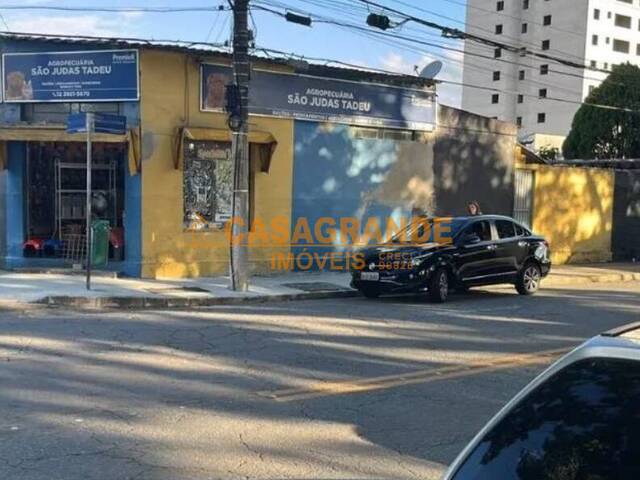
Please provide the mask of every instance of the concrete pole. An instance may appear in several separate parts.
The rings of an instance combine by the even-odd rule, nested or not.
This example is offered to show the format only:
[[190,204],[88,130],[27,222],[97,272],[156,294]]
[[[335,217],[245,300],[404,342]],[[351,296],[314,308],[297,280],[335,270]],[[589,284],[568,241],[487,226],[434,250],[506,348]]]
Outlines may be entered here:
[[240,91],[240,125],[232,134],[232,148],[234,159],[233,197],[232,201],[233,219],[232,236],[230,250],[230,265],[231,289],[235,291],[247,291],[249,287],[248,254],[249,208],[249,173],[248,130],[248,94],[250,71],[250,65],[248,51],[249,44],[248,15],[249,0],[235,0],[233,10],[233,66],[235,81]]

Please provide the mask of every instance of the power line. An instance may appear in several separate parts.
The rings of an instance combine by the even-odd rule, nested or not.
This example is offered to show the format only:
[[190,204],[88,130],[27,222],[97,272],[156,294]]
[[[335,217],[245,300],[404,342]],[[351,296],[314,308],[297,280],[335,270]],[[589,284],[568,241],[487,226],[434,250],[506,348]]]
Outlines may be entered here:
[[[416,38],[380,30],[372,29],[356,24],[344,22],[327,17],[315,16],[309,12],[304,12],[313,18],[316,23],[323,23],[330,24],[351,29],[380,37],[386,36],[398,40],[410,42],[420,45],[436,48],[483,59],[533,69],[537,69],[538,67],[531,65],[474,52],[466,51],[463,49],[426,41]],[[253,8],[265,11],[282,17],[286,14],[261,5],[273,5],[283,9],[282,3],[264,0],[255,0]],[[581,74],[566,72],[549,68],[549,72],[561,75],[600,82],[603,80],[584,76]],[[284,8],[288,8],[285,4]]]
[[195,6],[185,7],[69,7],[57,6],[35,5],[8,5],[0,7],[4,10],[35,10],[52,11],[75,12],[88,12],[111,13],[167,13],[190,12],[206,12],[220,10],[229,10],[230,8],[221,5],[217,7],[199,7]]
[[[441,0],[453,4],[484,12],[498,15],[506,17],[517,20],[521,21],[521,18],[516,16],[505,13],[492,10],[455,0]],[[528,20],[528,22],[534,25],[543,26],[547,28],[561,32],[566,33],[580,37],[584,37],[584,35],[571,30],[563,29],[556,27],[552,25],[544,25],[544,23],[533,21],[535,20]]]
[[8,32],[10,29],[10,28],[1,12],[0,14],[0,21],[2,22]]
[[[394,2],[407,7],[447,20],[464,25],[467,32],[470,27],[492,35],[496,34],[489,29],[473,24],[467,20],[464,21],[445,15],[417,6],[412,5],[402,0],[391,0]],[[500,35],[505,38],[514,40],[530,46],[534,49],[540,50],[538,46],[532,42],[526,41],[521,38],[505,34]],[[587,59],[575,54],[554,48],[550,48],[549,50],[564,55],[568,56],[583,62],[586,62]]]
[[[341,65],[347,67],[395,76],[400,76],[398,73],[383,69],[371,67],[365,67],[355,64],[338,60],[320,57],[309,57],[303,56],[263,47],[256,47],[256,50],[273,53],[286,56],[290,58],[297,58],[302,60],[311,61],[322,62],[326,65],[331,64]],[[596,108],[635,114],[640,114],[640,110],[635,110],[627,108],[608,105],[577,101],[567,99],[552,97],[542,97],[530,94],[522,94],[523,96],[540,100],[548,100]],[[479,85],[449,80],[436,80],[437,82],[444,83],[498,93],[504,93],[514,95],[519,95],[522,93]]]
[[505,50],[522,56],[526,55],[533,56],[558,63],[566,66],[583,70],[590,70],[605,73],[610,73],[610,71],[588,66],[580,63],[550,55],[529,50],[523,47],[518,47],[474,34],[466,33],[458,29],[446,26],[408,14],[399,10],[392,8],[370,0],[356,0],[367,5],[391,12],[403,18],[434,29],[441,31],[444,36],[463,39]]
[[194,48],[198,46],[204,46],[212,48],[216,48],[222,50],[227,48],[227,45],[219,43],[206,42],[187,40],[165,39],[152,39],[136,37],[112,37],[84,35],[48,34],[29,32],[1,32],[0,39],[4,36],[30,38],[54,39],[73,40],[85,40],[89,42],[100,42],[123,43],[131,42],[143,45],[146,44],[154,46],[159,45],[177,46],[185,48]]

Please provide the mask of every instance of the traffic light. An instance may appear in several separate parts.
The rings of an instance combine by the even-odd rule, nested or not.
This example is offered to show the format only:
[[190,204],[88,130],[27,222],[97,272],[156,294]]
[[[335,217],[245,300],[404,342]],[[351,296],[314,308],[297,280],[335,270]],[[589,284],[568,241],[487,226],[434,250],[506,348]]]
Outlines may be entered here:
[[370,13],[367,18],[367,24],[372,27],[377,28],[384,30],[391,28],[391,21],[389,17],[385,15]]

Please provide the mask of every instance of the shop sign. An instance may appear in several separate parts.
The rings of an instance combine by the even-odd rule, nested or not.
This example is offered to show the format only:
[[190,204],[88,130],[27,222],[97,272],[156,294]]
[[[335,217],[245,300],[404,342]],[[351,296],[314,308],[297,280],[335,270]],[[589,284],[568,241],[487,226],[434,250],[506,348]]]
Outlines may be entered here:
[[84,51],[29,53],[3,53],[3,100],[8,103],[65,102],[134,101],[139,100],[138,50],[102,50],[98,51]]
[[[126,116],[100,113],[93,113],[93,128],[92,132],[99,133],[119,135],[126,135],[127,120]],[[68,119],[67,128],[67,133],[85,133],[87,130],[87,112],[82,112],[69,115]]]
[[[269,72],[255,69],[251,76],[249,96],[249,109],[252,114],[321,122],[341,123],[361,126],[431,131],[436,127],[436,97],[434,93],[421,90],[360,82],[331,79],[304,75]],[[201,68],[201,110],[206,111],[222,111],[224,105],[225,85],[232,81],[232,72],[229,67],[204,63]]]

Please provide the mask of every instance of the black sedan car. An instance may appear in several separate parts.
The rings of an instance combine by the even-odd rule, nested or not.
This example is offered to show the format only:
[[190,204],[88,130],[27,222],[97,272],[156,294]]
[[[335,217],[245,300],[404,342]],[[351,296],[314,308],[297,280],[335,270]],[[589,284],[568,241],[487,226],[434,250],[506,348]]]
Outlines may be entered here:
[[[423,235],[417,235],[420,241],[410,240],[417,236],[408,235],[396,235],[389,242],[378,247],[365,249],[359,253],[364,257],[363,268],[352,271],[352,286],[362,292],[366,297],[375,298],[382,294],[409,293],[426,293],[433,302],[445,302],[450,289],[465,290],[470,287],[508,283],[514,285],[521,295],[532,295],[538,290],[541,279],[549,273],[551,265],[548,242],[509,217],[493,215],[448,218],[447,239],[434,239],[433,232],[426,240]],[[436,231],[438,219],[428,219],[423,224],[408,226],[409,230],[418,228]]]

